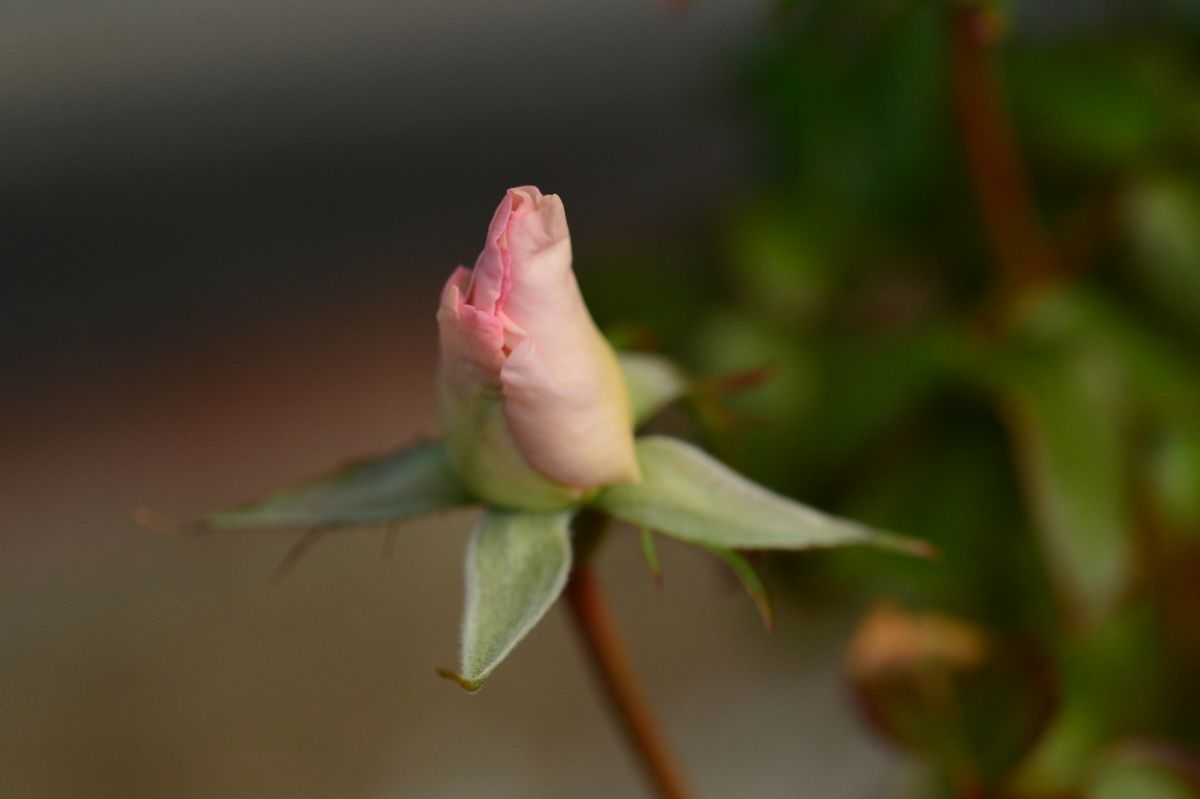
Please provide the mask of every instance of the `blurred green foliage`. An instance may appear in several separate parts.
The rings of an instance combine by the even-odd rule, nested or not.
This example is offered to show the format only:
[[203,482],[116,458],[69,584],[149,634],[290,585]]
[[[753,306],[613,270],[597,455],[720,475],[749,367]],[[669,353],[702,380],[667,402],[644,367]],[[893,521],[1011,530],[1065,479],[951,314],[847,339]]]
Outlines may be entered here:
[[[587,294],[608,329],[653,342],[702,375],[770,364],[774,378],[730,400],[732,414],[701,413],[695,434],[752,478],[821,507],[932,540],[944,555],[935,565],[867,553],[841,553],[773,561],[769,583],[809,598],[889,600],[958,617],[1007,645],[971,679],[954,680],[955,704],[971,709],[964,741],[984,740],[1035,693],[1053,696],[1049,722],[1019,725],[1028,740],[1006,741],[1002,758],[960,746],[959,762],[908,746],[928,766],[929,782],[918,796],[1200,797],[1200,299],[1200,7],[1186,3],[975,4],[966,0],[793,0],[779,5],[769,32],[749,54],[740,92],[761,136],[762,168],[741,194],[721,199],[699,237],[634,260],[618,253]],[[1050,257],[1026,280],[1001,236],[1024,224]],[[990,102],[1000,111],[979,126],[970,115]],[[1020,174],[1005,184],[1010,161]]]

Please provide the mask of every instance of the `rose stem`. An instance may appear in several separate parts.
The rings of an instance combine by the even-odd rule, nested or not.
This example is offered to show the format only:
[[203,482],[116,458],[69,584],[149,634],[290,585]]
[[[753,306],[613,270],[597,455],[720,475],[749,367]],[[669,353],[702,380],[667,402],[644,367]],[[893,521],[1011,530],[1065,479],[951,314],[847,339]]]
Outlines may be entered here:
[[1026,167],[1023,162],[993,56],[992,41],[996,35],[979,0],[950,0],[949,42],[951,89],[965,163],[998,264],[1007,297],[1015,299],[1030,289],[1054,279],[1058,270],[1054,249],[1039,218],[1030,191]]
[[645,772],[663,799],[685,799],[692,795],[654,717],[626,652],[620,640],[614,620],[606,604],[598,578],[590,565],[582,563],[573,570],[566,589],[566,595],[573,619],[590,655],[591,661],[604,688],[611,707],[618,719]]
[[[1005,299],[1011,302],[1061,276],[1056,250],[1040,219],[1031,193],[1027,169],[1019,150],[1015,130],[1000,81],[993,53],[995,33],[979,0],[950,0],[949,40],[951,88],[959,134],[971,183],[993,248]],[[963,774],[956,779],[955,795],[960,799],[982,799],[988,795],[988,786]]]

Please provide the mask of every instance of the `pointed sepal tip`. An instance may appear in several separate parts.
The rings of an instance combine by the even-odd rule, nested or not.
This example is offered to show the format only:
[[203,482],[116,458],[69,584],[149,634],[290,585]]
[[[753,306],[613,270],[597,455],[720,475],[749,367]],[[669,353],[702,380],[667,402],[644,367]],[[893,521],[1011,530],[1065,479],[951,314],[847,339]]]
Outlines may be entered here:
[[473,694],[478,692],[486,679],[471,680],[463,676],[456,671],[448,668],[437,667],[435,670],[438,676],[454,683],[469,693]]

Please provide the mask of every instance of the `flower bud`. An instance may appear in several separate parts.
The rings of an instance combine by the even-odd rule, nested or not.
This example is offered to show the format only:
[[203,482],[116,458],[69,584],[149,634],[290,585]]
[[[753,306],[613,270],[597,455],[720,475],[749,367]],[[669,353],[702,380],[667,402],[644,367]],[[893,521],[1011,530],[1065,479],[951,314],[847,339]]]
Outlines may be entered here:
[[535,509],[558,507],[580,500],[589,490],[617,483],[639,481],[640,474],[633,447],[633,421],[626,387],[615,354],[589,316],[571,267],[571,245],[561,199],[529,186],[509,190],[497,209],[474,269],[458,268],[443,289],[438,317],[441,353],[439,372],[440,408],[450,462],[462,481],[483,500],[497,505]]

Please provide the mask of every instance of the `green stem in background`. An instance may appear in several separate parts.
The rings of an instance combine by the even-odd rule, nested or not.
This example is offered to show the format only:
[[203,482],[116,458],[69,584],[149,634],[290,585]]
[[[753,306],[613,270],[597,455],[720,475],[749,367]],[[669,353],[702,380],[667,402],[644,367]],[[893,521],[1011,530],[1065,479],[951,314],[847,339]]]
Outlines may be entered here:
[[1038,216],[993,57],[992,44],[996,36],[994,24],[977,0],[951,0],[949,45],[951,86],[958,128],[970,179],[998,262],[1005,293],[1010,298],[1020,297],[1029,289],[1053,280],[1059,270],[1054,249]]
[[646,775],[663,799],[685,799],[693,795],[686,784],[678,764],[667,745],[619,637],[615,623],[605,601],[597,576],[585,560],[573,570],[566,588],[566,596],[575,625],[586,646],[592,663],[629,743],[633,748]]

